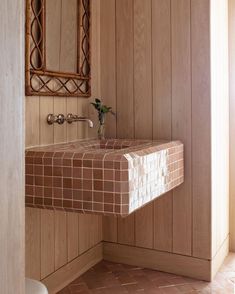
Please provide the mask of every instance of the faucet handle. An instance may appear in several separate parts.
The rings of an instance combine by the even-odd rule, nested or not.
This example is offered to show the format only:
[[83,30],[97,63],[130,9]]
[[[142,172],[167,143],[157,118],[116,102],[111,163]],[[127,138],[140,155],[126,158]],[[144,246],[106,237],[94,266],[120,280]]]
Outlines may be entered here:
[[79,117],[76,115],[71,114],[73,113],[69,113],[68,115],[67,113],[66,121],[70,124],[71,124],[75,121],[77,121],[75,120]]
[[57,123],[61,125],[62,124],[65,122],[65,118],[63,114],[53,115],[55,114],[48,114],[47,118],[47,122],[50,126],[51,125],[55,123]]

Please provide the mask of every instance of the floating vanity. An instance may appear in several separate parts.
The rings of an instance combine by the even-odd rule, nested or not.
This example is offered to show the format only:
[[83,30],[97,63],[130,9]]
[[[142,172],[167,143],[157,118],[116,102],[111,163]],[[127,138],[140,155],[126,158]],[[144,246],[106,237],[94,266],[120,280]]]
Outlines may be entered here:
[[183,144],[178,141],[165,142],[161,141],[111,139],[102,141],[89,139],[69,143],[33,148],[26,150],[26,206],[40,208],[82,212],[121,216],[125,216],[140,208],[161,195],[183,183],[184,175]]

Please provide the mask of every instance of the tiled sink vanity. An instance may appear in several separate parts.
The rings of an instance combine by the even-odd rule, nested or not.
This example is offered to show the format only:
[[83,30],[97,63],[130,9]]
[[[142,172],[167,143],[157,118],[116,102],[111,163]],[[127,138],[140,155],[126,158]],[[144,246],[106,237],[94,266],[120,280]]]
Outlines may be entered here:
[[68,143],[34,148],[26,150],[26,206],[32,207],[89,213],[94,213],[108,215],[125,216],[140,208],[149,202],[179,185],[183,182],[184,178],[183,144],[178,141],[167,142],[162,141],[111,139],[102,141],[91,139]]

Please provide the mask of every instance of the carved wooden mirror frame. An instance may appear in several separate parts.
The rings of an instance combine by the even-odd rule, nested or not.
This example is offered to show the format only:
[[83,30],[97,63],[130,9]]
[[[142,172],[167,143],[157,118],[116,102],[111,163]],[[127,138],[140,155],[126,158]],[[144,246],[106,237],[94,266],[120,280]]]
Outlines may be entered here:
[[67,97],[71,96],[76,97],[88,97],[91,95],[90,78],[90,0],[77,0],[78,18],[77,25],[78,23],[77,60],[77,72],[72,73],[48,70],[46,64],[46,34],[45,30],[46,24],[46,0],[26,0],[26,95],[30,96],[34,95],[39,96],[63,96]]

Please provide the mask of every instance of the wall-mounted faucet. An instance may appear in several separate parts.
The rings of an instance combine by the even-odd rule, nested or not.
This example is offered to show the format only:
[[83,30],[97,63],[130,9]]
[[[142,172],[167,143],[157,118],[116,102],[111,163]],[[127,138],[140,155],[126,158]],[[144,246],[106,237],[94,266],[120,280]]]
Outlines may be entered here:
[[77,115],[74,115],[70,113],[70,114],[67,115],[66,120],[70,125],[73,122],[82,121],[84,121],[88,122],[89,127],[92,128],[93,128],[93,123],[90,119],[85,117],[81,117]]
[[77,115],[74,115],[70,113],[66,117],[62,114],[55,115],[53,114],[48,114],[47,118],[47,122],[50,126],[51,125],[55,123],[62,124],[66,121],[70,124],[74,122],[83,121],[88,122],[89,127],[92,128],[93,128],[93,123],[90,119],[86,117],[82,117]]

